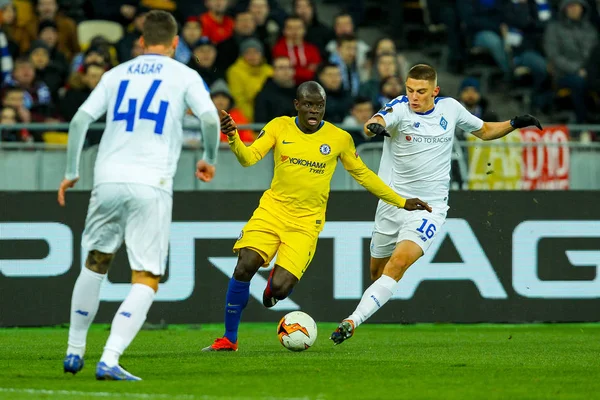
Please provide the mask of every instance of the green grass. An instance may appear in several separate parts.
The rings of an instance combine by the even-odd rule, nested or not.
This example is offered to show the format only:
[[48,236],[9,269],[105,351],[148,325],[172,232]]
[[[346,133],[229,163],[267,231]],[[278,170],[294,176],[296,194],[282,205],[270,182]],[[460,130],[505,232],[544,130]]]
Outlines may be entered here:
[[67,330],[63,328],[0,329],[0,399],[79,399],[116,398],[232,400],[271,399],[450,399],[591,399],[600,397],[600,324],[522,325],[364,325],[359,328],[354,338],[339,346],[333,346],[327,337],[336,325],[320,322],[317,342],[311,349],[300,353],[289,352],[280,345],[275,332],[276,324],[241,324],[240,350],[236,353],[200,353],[201,349],[223,332],[221,325],[204,325],[198,330],[176,325],[166,330],[142,331],[122,358],[122,363],[133,373],[144,378],[143,382],[99,382],[94,380],[94,370],[108,333],[107,326],[94,326],[90,332],[84,370],[75,376],[62,374],[62,361],[66,344]]

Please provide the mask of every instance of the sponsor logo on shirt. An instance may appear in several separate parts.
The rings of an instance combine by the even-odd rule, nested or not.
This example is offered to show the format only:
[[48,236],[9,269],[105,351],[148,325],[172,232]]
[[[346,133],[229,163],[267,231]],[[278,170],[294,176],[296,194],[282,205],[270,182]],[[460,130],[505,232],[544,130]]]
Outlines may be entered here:
[[319,162],[293,157],[282,155],[281,160],[282,163],[287,161],[291,164],[309,168],[309,172],[317,174],[324,174],[326,166],[326,162]]
[[406,135],[405,138],[407,142],[418,143],[431,144],[446,143],[452,141],[452,137],[447,135],[448,136],[432,137],[427,137],[412,135],[414,136]]

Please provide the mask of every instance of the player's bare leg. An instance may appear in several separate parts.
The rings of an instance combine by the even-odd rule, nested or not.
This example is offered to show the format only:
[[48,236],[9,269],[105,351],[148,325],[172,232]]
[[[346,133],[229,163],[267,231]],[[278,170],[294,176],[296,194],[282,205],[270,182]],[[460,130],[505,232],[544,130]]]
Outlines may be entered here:
[[70,323],[67,354],[63,362],[64,372],[76,373],[82,369],[84,365],[83,357],[85,352],[87,332],[95,317],[99,306],[99,298],[101,286],[113,260],[114,255],[100,252],[96,250],[92,250],[88,254],[86,261],[74,286],[71,303]]
[[119,365],[119,358],[131,343],[141,328],[146,319],[147,314],[153,302],[161,277],[146,271],[133,271],[132,272],[132,286],[129,293],[117,311],[112,322],[111,331],[96,371],[96,380],[142,380],[131,374]]
[[383,273],[384,269],[386,265],[390,259],[390,257],[381,258],[377,258],[371,257],[370,262],[370,276],[372,281],[375,281],[380,278]]
[[287,298],[291,293],[294,287],[299,281],[297,277],[279,265],[275,265],[270,274],[268,280],[267,285],[263,293],[263,305],[268,308],[272,307],[280,300]]
[[358,306],[350,316],[342,321],[336,330],[332,334],[330,338],[335,344],[339,344],[353,336],[355,329],[369,318],[391,298],[397,283],[403,276],[407,269],[423,255],[423,251],[420,246],[410,240],[406,240],[398,243],[391,257],[385,265],[382,275],[365,291]]
[[225,319],[225,333],[223,337],[216,339],[212,345],[202,349],[202,351],[237,351],[237,338],[241,315],[249,300],[249,293],[250,281],[256,273],[265,262],[261,255],[255,250],[248,248],[242,248],[239,252],[238,261],[232,277],[230,280],[226,296]]

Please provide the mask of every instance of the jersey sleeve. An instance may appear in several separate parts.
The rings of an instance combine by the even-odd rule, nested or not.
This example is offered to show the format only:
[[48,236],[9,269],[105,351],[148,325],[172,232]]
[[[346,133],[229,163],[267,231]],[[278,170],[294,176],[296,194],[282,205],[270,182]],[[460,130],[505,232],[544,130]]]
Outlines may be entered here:
[[456,122],[456,126],[464,131],[469,133],[480,130],[483,126],[483,121],[479,118],[470,113],[463,105],[458,102],[459,101],[454,100],[457,116]]
[[242,166],[246,167],[254,164],[261,160],[275,145],[278,133],[280,128],[278,118],[272,120],[262,129],[254,142],[250,146],[246,146],[241,140],[237,132],[232,138],[229,138],[229,144],[233,152]]
[[104,114],[107,112],[109,100],[109,89],[107,81],[112,74],[106,72],[101,78],[98,84],[91,93],[84,103],[80,107],[79,109],[85,112],[95,120],[99,119]]
[[398,126],[403,117],[403,111],[405,107],[403,104],[408,102],[407,96],[401,96],[384,105],[382,109],[375,114],[375,115],[383,118],[386,124],[386,127],[393,128]]

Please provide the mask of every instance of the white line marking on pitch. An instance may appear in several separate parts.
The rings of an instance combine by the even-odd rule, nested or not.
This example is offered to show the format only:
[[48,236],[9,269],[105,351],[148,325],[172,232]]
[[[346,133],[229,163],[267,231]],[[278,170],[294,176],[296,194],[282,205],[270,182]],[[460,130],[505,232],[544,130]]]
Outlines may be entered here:
[[[119,392],[93,392],[81,391],[59,390],[32,389],[28,388],[0,388],[0,393],[8,393],[55,396],[84,396],[104,398],[118,398],[153,399],[167,399],[190,400],[254,400],[260,397],[241,397],[221,396],[199,395],[201,396],[189,395],[154,394]],[[262,400],[311,400],[311,397],[306,396],[304,397],[261,397]],[[313,399],[320,400],[325,398],[322,394]]]

